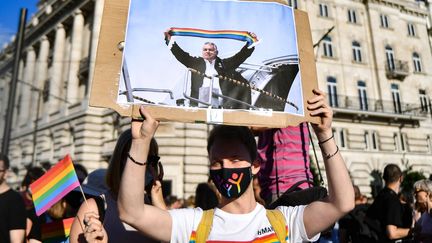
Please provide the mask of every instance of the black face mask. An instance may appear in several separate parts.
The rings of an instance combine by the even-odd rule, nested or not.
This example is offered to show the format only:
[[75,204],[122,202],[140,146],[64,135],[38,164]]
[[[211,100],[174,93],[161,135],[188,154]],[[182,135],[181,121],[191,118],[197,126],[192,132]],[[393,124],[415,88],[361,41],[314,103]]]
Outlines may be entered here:
[[250,184],[252,178],[252,174],[251,167],[245,167],[243,168],[225,168],[214,170],[210,170],[210,176],[215,185],[218,190],[224,197],[229,199],[233,198],[237,198],[241,196],[246,190]]

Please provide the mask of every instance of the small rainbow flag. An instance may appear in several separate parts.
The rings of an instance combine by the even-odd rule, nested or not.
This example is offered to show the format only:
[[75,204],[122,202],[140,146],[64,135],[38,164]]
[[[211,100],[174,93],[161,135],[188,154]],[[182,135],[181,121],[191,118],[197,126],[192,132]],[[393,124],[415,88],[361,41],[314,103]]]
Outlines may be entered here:
[[58,221],[50,222],[52,223],[43,224],[41,229],[42,237],[42,242],[45,243],[50,243],[59,242],[64,240],[69,236],[71,227],[74,219],[73,217],[69,218]]
[[242,41],[246,41],[250,45],[259,41],[257,38],[252,36],[250,32],[245,31],[227,30],[208,30],[192,28],[179,28],[171,27],[169,33],[173,36],[185,36],[205,38],[213,38],[232,39]]
[[30,189],[32,193],[32,196],[35,207],[36,213],[39,216],[47,210],[54,204],[57,202],[68,193],[80,185],[76,174],[74,168],[72,161],[69,155],[67,155],[46,173],[40,178],[30,185]]

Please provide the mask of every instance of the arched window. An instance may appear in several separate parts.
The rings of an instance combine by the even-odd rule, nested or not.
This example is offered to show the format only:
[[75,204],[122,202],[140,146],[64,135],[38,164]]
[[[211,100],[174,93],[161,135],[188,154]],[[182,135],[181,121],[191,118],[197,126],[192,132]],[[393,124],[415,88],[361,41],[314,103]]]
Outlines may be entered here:
[[327,84],[328,92],[329,104],[333,107],[338,107],[338,102],[337,87],[336,78],[335,78],[331,76],[327,77]]
[[331,37],[327,36],[323,39],[323,46],[324,56],[329,57],[333,57],[333,54],[332,41]]
[[394,112],[396,113],[400,113],[402,112],[401,107],[401,101],[400,97],[399,86],[396,84],[391,84],[391,89],[392,97],[394,108]]
[[394,52],[391,46],[387,45],[385,48],[386,55],[386,59],[387,65],[388,70],[394,70],[395,68]]
[[353,60],[356,62],[362,62],[361,47],[360,43],[356,41],[353,41],[352,44]]
[[416,72],[422,72],[422,66],[420,57],[418,53],[416,52],[414,52],[412,56],[413,60],[414,70]]
[[367,95],[366,86],[365,82],[360,80],[360,81],[357,82],[358,91],[359,101],[359,105],[361,110],[368,110],[368,104]]
[[428,98],[426,94],[426,90],[424,89],[419,89],[419,93],[420,103],[421,111],[424,112],[428,112],[429,110],[429,105]]

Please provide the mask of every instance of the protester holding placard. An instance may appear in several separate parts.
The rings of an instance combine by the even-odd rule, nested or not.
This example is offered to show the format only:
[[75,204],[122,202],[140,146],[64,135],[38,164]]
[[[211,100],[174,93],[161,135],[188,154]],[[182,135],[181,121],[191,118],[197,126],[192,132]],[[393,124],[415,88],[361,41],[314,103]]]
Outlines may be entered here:
[[[146,160],[149,149],[150,142],[159,124],[143,106],[140,110],[144,122],[133,120],[132,125],[132,143],[122,179],[119,194],[119,211],[121,219],[134,227],[141,232],[161,241],[182,242],[192,241],[201,242],[212,240],[222,242],[267,240],[295,242],[316,240],[321,232],[330,226],[337,220],[354,207],[354,195],[351,182],[346,167],[333,138],[331,125],[333,113],[324,96],[323,92],[315,89],[313,98],[308,101],[308,109],[311,116],[320,117],[320,123],[313,126],[320,143],[327,174],[329,189],[329,196],[323,201],[317,201],[306,206],[286,207],[282,206],[269,213],[261,205],[256,203],[252,186],[252,176],[258,173],[260,164],[255,161],[257,155],[255,139],[247,127],[218,126],[210,133],[207,146],[210,162],[210,175],[222,197],[220,205],[212,211],[203,211],[199,208],[191,209],[183,209],[166,211],[142,203],[143,191],[143,182],[146,178],[146,167],[142,165]],[[207,224],[201,224],[203,219]],[[100,229],[94,228],[95,233]]]

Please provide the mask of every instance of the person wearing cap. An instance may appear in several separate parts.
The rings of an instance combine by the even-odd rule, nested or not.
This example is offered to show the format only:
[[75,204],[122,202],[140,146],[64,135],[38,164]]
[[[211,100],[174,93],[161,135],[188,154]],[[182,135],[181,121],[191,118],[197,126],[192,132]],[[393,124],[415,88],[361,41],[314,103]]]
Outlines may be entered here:
[[[93,197],[82,203],[77,215],[73,222],[70,233],[70,243],[85,242],[98,242],[101,240],[105,242],[124,242],[131,243],[138,242],[143,243],[152,242],[156,242],[144,236],[127,224],[120,222],[117,206],[117,200],[121,177],[126,162],[132,139],[131,130],[129,128],[119,136],[107,170],[101,169],[90,173],[83,186],[84,193]],[[147,203],[152,203],[162,209],[166,209],[163,199],[161,185],[163,173],[162,168],[159,162],[158,151],[158,146],[156,140],[152,139],[148,158],[149,164],[149,180],[145,184],[146,190],[144,200]],[[100,227],[97,232],[90,230],[96,225]],[[100,203],[101,197],[103,201],[102,209]]]

